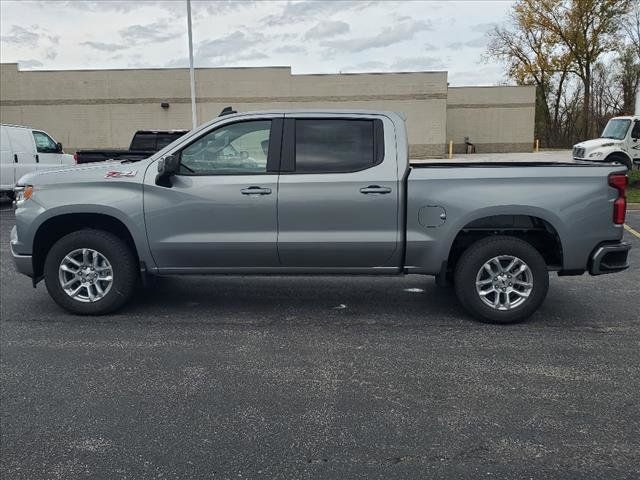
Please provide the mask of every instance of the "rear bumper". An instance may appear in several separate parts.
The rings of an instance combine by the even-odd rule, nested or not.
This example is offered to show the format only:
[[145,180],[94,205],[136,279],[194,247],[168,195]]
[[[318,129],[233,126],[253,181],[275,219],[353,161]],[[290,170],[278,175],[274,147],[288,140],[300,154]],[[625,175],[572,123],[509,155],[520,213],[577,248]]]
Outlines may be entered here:
[[596,275],[619,272],[625,270],[629,267],[628,258],[628,254],[632,244],[625,242],[617,242],[619,243],[603,244],[595,249],[591,256],[589,264],[589,274]]
[[16,253],[14,246],[18,243],[17,236],[16,227],[13,227],[11,234],[11,240],[10,244],[11,252],[17,272],[21,273],[30,277],[33,277],[33,272],[32,255],[25,255]]

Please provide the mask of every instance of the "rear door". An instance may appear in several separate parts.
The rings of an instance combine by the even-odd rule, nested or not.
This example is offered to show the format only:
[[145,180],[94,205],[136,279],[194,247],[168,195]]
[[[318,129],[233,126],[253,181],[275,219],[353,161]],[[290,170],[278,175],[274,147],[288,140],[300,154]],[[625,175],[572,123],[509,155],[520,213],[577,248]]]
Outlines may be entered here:
[[395,135],[391,121],[374,116],[354,115],[350,118],[321,115],[287,114],[285,118],[282,159],[278,198],[278,252],[282,266],[317,270],[373,269],[392,266],[392,260],[399,243],[398,234],[399,183],[395,153]]
[[282,116],[262,116],[237,119],[214,126],[186,145],[171,153],[181,157],[180,172],[171,178],[171,187],[157,185],[155,181],[155,165],[151,165],[145,177],[144,204],[145,220],[151,252],[158,267],[165,272],[202,272],[246,269],[255,270],[277,267],[277,186],[282,128]]

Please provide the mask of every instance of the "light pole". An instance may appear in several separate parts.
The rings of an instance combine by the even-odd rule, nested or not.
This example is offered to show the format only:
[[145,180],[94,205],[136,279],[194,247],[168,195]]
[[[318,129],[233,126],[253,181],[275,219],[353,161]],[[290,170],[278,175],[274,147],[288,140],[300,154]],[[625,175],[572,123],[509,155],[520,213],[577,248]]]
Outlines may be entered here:
[[192,29],[191,12],[191,4],[190,0],[186,0],[187,4],[187,15],[188,33],[189,55],[190,82],[191,98],[192,120],[192,128],[195,129],[197,125],[196,102],[194,63],[193,54]]

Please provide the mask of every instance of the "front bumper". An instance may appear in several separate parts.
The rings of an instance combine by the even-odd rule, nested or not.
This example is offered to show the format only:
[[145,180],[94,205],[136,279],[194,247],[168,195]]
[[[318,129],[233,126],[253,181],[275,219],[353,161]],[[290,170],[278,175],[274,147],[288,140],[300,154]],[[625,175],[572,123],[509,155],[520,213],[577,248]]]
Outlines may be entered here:
[[624,242],[603,244],[595,249],[591,256],[589,264],[589,274],[596,275],[619,272],[625,270],[629,267],[628,258],[628,253],[631,248],[631,244]]
[[34,273],[33,272],[32,256],[28,255],[18,254],[15,250],[14,246],[18,243],[17,230],[15,226],[14,226],[11,232],[11,239],[10,244],[11,252],[14,262],[16,269],[18,272],[33,278]]

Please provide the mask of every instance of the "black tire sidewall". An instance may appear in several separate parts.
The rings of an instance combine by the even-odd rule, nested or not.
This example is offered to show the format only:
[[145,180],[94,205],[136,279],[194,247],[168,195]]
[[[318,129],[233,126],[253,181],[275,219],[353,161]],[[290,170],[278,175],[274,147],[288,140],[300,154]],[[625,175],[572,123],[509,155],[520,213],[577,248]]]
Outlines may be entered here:
[[627,168],[630,172],[633,168],[633,162],[627,157],[623,155],[614,153],[610,155],[605,159],[609,162],[618,162],[627,167]]
[[[48,253],[45,261],[44,272],[45,283],[49,293],[56,303],[70,312],[83,315],[98,315],[112,312],[121,307],[130,297],[133,291],[137,276],[135,257],[128,246],[116,236],[108,232],[87,229],[71,233],[63,237],[55,243]],[[74,250],[82,248],[91,248],[101,253],[111,264],[113,271],[113,283],[109,292],[101,299],[95,302],[81,302],[68,296],[60,284],[58,275],[60,263],[65,256]]]
[[[468,248],[463,254],[456,267],[455,278],[456,293],[464,308],[482,322],[505,324],[516,323],[526,320],[537,310],[544,300],[548,291],[549,279],[546,263],[538,251],[528,243],[518,238],[506,236],[496,236],[480,240]],[[483,303],[476,291],[476,277],[480,269],[488,260],[499,255],[510,255],[518,257],[528,265],[532,273],[533,279],[533,287],[527,300],[521,305],[510,310],[502,311],[494,309]]]

